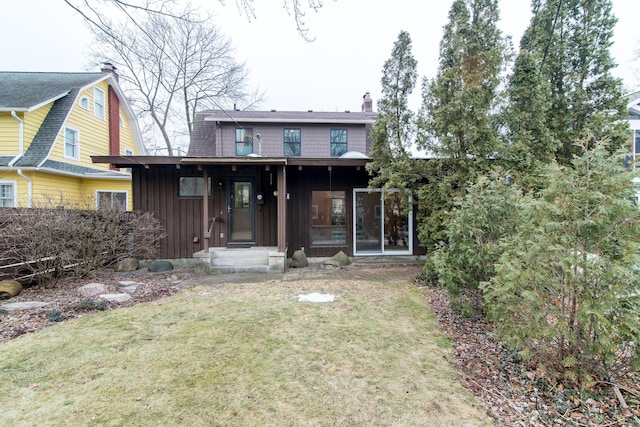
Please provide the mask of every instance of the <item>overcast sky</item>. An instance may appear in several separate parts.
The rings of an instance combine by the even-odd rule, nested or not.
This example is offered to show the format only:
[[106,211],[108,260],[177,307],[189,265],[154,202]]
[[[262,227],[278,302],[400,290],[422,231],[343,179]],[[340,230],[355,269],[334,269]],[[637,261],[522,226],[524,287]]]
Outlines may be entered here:
[[[418,62],[418,76],[434,77],[437,67],[439,45],[452,1],[378,0],[325,0],[321,10],[307,13],[306,22],[314,42],[306,42],[297,33],[293,19],[287,15],[280,0],[257,0],[257,18],[251,22],[236,9],[234,0],[227,0],[224,7],[216,0],[191,0],[195,4],[201,4],[215,13],[214,21],[231,41],[239,61],[245,61],[250,74],[249,86],[266,91],[266,100],[260,109],[332,111],[359,111],[363,94],[368,90],[376,102],[379,97],[383,64],[390,56],[393,45],[400,31],[408,31],[413,41],[413,53]],[[17,0],[4,3],[0,21],[0,71],[97,71],[98,67],[88,68],[87,55],[93,37],[81,18],[61,0]],[[634,59],[634,52],[640,49],[640,33],[637,25],[640,14],[640,0],[614,0],[614,13],[618,18],[612,54],[619,65],[614,74],[624,79],[628,91],[640,89],[640,61]],[[505,34],[511,36],[516,47],[531,17],[530,0],[501,0],[501,20],[499,26]],[[419,84],[414,93],[413,108],[419,107]]]

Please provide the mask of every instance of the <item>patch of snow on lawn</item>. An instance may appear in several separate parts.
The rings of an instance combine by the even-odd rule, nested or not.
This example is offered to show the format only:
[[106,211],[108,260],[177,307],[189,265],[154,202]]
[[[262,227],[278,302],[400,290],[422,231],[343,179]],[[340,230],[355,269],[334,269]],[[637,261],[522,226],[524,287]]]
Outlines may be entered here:
[[298,301],[301,302],[332,302],[335,300],[335,296],[330,294],[310,293],[311,294],[303,295],[298,295]]

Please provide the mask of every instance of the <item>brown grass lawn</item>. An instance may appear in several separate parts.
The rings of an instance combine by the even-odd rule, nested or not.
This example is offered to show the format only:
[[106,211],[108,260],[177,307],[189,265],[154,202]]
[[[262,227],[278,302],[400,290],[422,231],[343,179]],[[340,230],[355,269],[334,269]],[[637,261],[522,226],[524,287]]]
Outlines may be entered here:
[[[175,426],[463,426],[492,425],[476,399],[460,386],[458,374],[447,361],[452,346],[439,328],[423,292],[409,282],[411,269],[371,269],[370,273],[328,275],[262,283],[232,283],[190,287],[172,297],[132,307],[88,315],[0,344],[0,426]],[[334,294],[337,301],[330,303],[299,303],[296,296],[313,292]]]

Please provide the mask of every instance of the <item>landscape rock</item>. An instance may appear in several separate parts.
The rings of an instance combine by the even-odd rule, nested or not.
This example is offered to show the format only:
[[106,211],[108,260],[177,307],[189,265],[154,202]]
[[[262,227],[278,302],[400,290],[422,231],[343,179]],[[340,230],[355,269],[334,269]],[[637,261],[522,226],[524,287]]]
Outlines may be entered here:
[[12,298],[18,295],[22,291],[22,287],[21,283],[14,280],[4,280],[0,282],[0,299],[7,299]]
[[9,303],[0,305],[0,310],[8,312],[23,310],[25,310],[47,306],[48,304],[47,302],[35,301],[26,301],[22,302]]
[[149,263],[148,267],[148,271],[151,272],[163,272],[172,270],[174,268],[172,263],[168,261],[162,260],[157,260]]
[[110,302],[125,302],[131,300],[132,296],[126,293],[114,293],[112,294],[103,294],[99,295],[99,297]]
[[351,264],[352,263],[349,257],[348,257],[342,250],[335,255],[330,259],[334,263],[343,267]]
[[78,293],[81,297],[88,298],[107,293],[108,289],[107,286],[101,283],[90,283],[78,288]]
[[326,270],[337,270],[341,268],[351,264],[350,258],[342,251],[340,251],[330,259],[324,261],[320,264],[320,268]]
[[117,264],[115,271],[118,272],[129,272],[137,270],[139,267],[139,261],[135,258],[125,258]]
[[293,268],[304,268],[309,266],[309,263],[306,255],[304,251],[302,250],[296,250],[293,255],[291,260],[290,267]]
[[122,281],[118,282],[118,289],[122,292],[130,294],[133,294],[137,289],[140,285],[138,282],[132,281]]

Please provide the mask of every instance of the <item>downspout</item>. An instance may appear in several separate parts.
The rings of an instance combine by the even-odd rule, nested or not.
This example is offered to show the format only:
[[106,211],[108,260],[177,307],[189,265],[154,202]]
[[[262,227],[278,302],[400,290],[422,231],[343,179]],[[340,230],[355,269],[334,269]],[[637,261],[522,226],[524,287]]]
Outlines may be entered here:
[[25,175],[24,174],[21,168],[17,170],[18,175],[25,179],[27,182],[27,207],[30,208],[32,207],[32,180]]
[[17,156],[8,163],[8,166],[11,167],[23,156],[24,150],[24,122],[17,115],[15,111],[12,111],[11,114],[14,119],[19,122],[19,152]]
[[[24,124],[23,120],[18,117],[15,111],[12,111],[11,114],[14,119],[19,123],[19,152],[17,156],[8,163],[8,166],[11,167],[23,156],[24,150]],[[27,181],[27,204],[28,208],[32,208],[32,180],[23,173],[22,169],[18,168],[16,173],[21,177]]]

